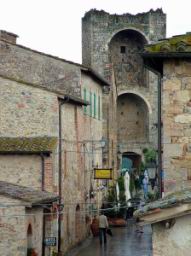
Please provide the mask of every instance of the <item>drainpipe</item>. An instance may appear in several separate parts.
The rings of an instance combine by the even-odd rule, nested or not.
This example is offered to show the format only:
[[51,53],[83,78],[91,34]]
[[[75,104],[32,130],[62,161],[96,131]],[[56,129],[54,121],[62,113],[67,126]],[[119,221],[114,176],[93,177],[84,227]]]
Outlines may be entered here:
[[[59,172],[58,178],[59,194],[59,206],[61,205],[62,201],[62,115],[62,103],[59,99],[59,151],[58,158],[59,168],[58,172]],[[61,215],[59,212],[58,219],[58,251],[60,254],[61,250]]]
[[58,97],[59,109],[59,145],[58,164],[59,169],[58,172],[58,183],[59,189],[58,187],[59,193],[59,203],[58,226],[58,253],[61,253],[61,225],[62,217],[59,211],[62,204],[62,192],[63,188],[62,179],[62,105],[68,102],[68,97],[63,98],[65,99],[59,99]]
[[159,191],[159,195],[161,199],[162,197],[163,190],[162,177],[162,141],[162,128],[161,111],[161,100],[162,92],[161,85],[162,87],[161,79],[161,75],[160,73],[156,74],[158,75],[158,175]]
[[46,190],[45,189],[45,160],[44,155],[45,154],[41,153],[41,176],[42,174],[41,179],[42,179],[41,186],[42,191]]
[[[42,174],[41,179],[42,179],[41,186],[42,191],[46,190],[45,189],[45,155],[42,153],[40,154],[41,158],[41,176]],[[45,246],[44,242],[45,238],[45,217],[44,212],[45,214],[45,209],[43,209],[43,216],[42,231],[42,256],[45,256]]]
[[45,209],[43,209],[43,220],[42,235],[42,256],[45,256],[45,246],[44,242],[45,238],[45,221],[46,223],[45,218]]
[[159,194],[159,198],[162,198],[163,189],[162,174],[162,120],[161,116],[162,116],[161,106],[162,92],[161,73],[158,72],[154,69],[153,69],[145,64],[145,67],[156,75],[157,75],[158,81],[158,86],[157,84],[158,90],[158,113],[157,120],[158,126],[157,124],[158,132],[158,139],[157,137],[158,145],[158,174],[158,182]]

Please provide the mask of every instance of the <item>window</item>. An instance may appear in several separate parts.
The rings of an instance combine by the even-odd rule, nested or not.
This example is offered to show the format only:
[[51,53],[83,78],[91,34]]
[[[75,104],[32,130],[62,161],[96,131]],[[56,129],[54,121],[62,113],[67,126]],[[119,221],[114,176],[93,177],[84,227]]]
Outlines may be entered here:
[[121,54],[122,53],[126,53],[126,47],[125,46],[121,46],[120,49]]
[[101,105],[100,96],[98,96],[98,118],[100,121],[101,117]]
[[89,96],[90,94],[90,116],[92,116],[92,92],[90,92]]
[[96,102],[97,104],[96,99],[96,94],[94,92],[94,118],[96,118],[96,117],[97,112],[96,114],[97,110],[96,112],[97,108],[96,110],[97,106]]
[[[83,97],[84,101],[87,101],[87,92],[86,88],[84,88],[83,93]],[[84,106],[84,114],[87,114],[87,106]]]

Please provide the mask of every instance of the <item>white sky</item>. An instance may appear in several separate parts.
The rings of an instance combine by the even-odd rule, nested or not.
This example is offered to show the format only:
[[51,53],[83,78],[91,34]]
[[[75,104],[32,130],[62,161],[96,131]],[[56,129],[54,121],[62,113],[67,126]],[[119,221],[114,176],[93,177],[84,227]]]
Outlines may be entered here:
[[1,11],[0,18],[0,29],[15,33],[19,36],[18,43],[34,49],[73,61],[81,63],[81,19],[84,15],[85,12],[92,8],[100,10],[102,9],[110,13],[115,13],[120,14],[128,12],[134,14],[141,12],[145,12],[151,9],[162,8],[167,15],[167,37],[191,31],[191,0],[66,0],[0,0]]

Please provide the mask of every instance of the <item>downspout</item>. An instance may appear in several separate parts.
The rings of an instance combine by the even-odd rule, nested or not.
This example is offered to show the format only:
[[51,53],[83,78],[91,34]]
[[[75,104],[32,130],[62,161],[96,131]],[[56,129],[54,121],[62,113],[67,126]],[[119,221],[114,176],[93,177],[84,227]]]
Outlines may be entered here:
[[145,64],[145,67],[156,75],[157,75],[158,81],[157,85],[158,89],[158,112],[157,121],[158,135],[157,139],[158,149],[157,148],[158,154],[157,153],[158,158],[158,174],[157,172],[158,178],[159,198],[162,198],[163,190],[162,173],[162,120],[161,116],[162,116],[161,106],[162,96],[162,92],[161,73],[158,72]]
[[42,174],[41,179],[42,179],[41,186],[42,191],[46,190],[45,189],[45,179],[44,181],[45,177],[45,162],[44,155],[42,152],[40,156],[41,156],[41,176]]
[[43,221],[42,225],[43,223],[42,232],[42,256],[45,256],[45,242],[44,244],[45,238],[45,222],[46,224],[45,217],[45,209],[43,209]]
[[[42,174],[41,179],[42,179],[41,186],[42,191],[46,190],[45,189],[45,164],[44,154],[42,152],[41,154],[41,176]],[[42,231],[42,256],[45,256],[45,246],[44,242],[45,238],[45,213],[44,215],[45,211],[43,208],[43,216]]]
[[161,79],[161,75],[162,74],[158,73],[158,174],[159,192],[159,197],[162,198],[163,189],[162,174],[162,142],[162,130],[161,109],[161,102],[162,92],[161,85],[162,87]]
[[[58,179],[58,183],[59,189],[58,187],[59,193],[59,206],[61,205],[62,201],[62,103],[59,99],[59,147],[58,162],[59,168],[58,173],[59,171]],[[58,251],[60,254],[61,250],[61,215],[59,212],[58,217]]]
[[68,97],[63,98],[65,99],[59,99],[58,97],[59,109],[59,140],[58,151],[59,149],[58,158],[58,168],[59,166],[58,175],[58,184],[59,188],[58,189],[59,195],[59,199],[58,222],[58,253],[61,253],[61,227],[62,217],[60,211],[62,204],[62,192],[63,188],[62,181],[62,105],[68,102],[69,101]]

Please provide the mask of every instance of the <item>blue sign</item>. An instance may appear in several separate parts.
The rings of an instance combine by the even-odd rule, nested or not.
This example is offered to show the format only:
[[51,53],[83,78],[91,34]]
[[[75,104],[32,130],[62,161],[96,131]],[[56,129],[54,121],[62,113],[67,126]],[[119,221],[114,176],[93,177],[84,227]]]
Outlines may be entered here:
[[48,237],[44,239],[44,242],[45,246],[56,246],[56,237]]

